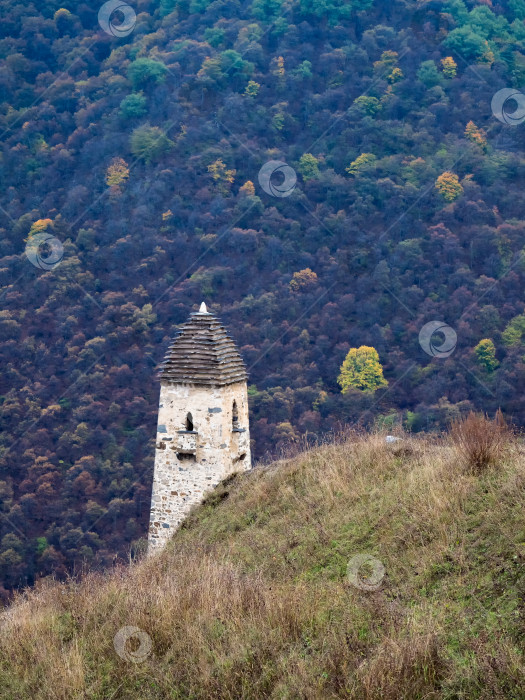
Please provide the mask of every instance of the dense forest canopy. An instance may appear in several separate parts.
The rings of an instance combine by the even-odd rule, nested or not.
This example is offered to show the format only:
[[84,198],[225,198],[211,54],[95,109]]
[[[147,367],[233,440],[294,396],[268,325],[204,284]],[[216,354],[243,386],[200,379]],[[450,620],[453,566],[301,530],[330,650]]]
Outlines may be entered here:
[[[393,425],[416,431],[444,427],[455,415],[471,409],[502,412],[517,424],[524,425],[525,261],[524,127],[520,115],[520,87],[525,85],[525,1],[299,0],[137,0],[129,11],[98,15],[103,3],[1,1],[0,33],[1,235],[0,343],[2,366],[0,411],[0,591],[88,564],[106,564],[144,535],[149,511],[159,386],[154,373],[177,327],[202,300],[220,316],[239,346],[250,373],[251,429],[257,458],[309,437],[315,440],[347,423]],[[372,385],[345,378],[344,392],[337,380],[344,362],[362,348],[375,350]],[[507,102],[495,113],[493,97],[506,88],[517,106],[514,122]]]

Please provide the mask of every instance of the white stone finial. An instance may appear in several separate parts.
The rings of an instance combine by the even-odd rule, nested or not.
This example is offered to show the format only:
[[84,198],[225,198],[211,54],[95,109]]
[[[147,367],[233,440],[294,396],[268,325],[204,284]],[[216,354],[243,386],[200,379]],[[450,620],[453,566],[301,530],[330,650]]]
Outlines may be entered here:
[[199,311],[199,313],[208,313],[207,308],[205,302],[202,302]]

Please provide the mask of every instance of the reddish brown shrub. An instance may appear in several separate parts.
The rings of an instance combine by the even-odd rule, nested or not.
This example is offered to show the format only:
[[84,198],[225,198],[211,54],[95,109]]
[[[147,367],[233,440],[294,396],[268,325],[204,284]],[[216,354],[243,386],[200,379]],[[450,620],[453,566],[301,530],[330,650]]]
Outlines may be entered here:
[[471,411],[466,417],[454,421],[451,426],[450,433],[452,442],[455,447],[462,462],[471,473],[479,473],[490,467],[496,466],[511,438],[512,432],[503,419],[502,413],[499,409],[494,419],[490,420],[485,414],[478,414]]

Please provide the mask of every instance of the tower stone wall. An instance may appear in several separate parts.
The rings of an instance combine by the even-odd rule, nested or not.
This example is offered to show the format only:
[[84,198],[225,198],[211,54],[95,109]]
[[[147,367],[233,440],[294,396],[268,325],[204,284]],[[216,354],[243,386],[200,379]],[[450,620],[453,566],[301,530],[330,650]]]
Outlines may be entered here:
[[251,469],[248,400],[245,368],[234,344],[216,318],[202,304],[200,313],[193,314],[174,340],[162,367],[148,550],[150,554],[161,549],[187,515],[192,506],[200,502],[205,494],[232,473]]

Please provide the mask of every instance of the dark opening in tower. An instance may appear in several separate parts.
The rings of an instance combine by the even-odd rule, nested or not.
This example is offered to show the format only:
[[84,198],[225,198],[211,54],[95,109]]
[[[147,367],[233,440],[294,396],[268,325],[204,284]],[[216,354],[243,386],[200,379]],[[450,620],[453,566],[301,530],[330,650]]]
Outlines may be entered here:
[[239,425],[238,416],[238,410],[236,401],[234,399],[232,410],[232,428],[233,430],[238,429]]
[[194,429],[192,414],[188,411],[186,418],[186,424],[185,429],[188,431],[193,431]]

